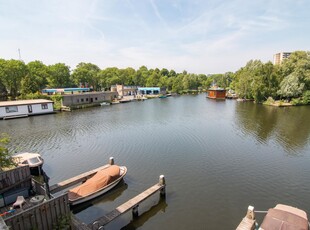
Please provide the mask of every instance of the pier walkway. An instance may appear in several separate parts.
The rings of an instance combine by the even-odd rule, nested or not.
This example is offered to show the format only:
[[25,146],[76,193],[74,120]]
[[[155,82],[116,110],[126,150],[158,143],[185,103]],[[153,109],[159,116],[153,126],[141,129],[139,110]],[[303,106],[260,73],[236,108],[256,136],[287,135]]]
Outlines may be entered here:
[[91,224],[87,226],[91,229],[97,229],[107,224],[123,214],[129,211],[130,210],[132,210],[133,217],[137,217],[138,215],[138,207],[140,203],[158,191],[160,191],[161,196],[165,196],[165,180],[163,175],[161,175],[159,181],[159,182],[130,200],[119,206],[117,208],[103,216],[98,219]]

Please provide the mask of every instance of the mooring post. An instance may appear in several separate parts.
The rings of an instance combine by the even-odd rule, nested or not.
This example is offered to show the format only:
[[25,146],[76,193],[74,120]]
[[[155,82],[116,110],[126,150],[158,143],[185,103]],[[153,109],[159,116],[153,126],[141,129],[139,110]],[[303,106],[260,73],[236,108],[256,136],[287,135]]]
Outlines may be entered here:
[[132,214],[133,218],[137,218],[139,214],[138,211],[138,209],[139,205],[137,205],[133,207],[132,210]]
[[165,176],[164,175],[160,175],[159,178],[159,185],[163,185],[163,187],[160,191],[160,195],[161,197],[165,197],[165,186],[166,188]]
[[114,158],[112,157],[109,158],[109,163],[110,165],[114,165]]
[[247,212],[246,217],[249,219],[254,220],[255,218],[254,207],[253,206],[249,206]]

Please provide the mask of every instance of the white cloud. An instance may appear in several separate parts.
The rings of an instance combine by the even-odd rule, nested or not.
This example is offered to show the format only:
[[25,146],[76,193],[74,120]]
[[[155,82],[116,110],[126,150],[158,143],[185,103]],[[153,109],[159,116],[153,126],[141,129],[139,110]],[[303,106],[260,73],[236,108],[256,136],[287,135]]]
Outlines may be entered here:
[[[18,48],[21,49],[23,59],[27,62],[38,59],[47,64],[52,64],[58,62],[64,62],[73,68],[80,62],[92,62],[103,68],[111,65],[121,67],[131,66],[135,68],[145,65],[155,68],[169,68],[181,71],[185,69],[191,72],[201,73],[235,71],[251,59],[270,60],[274,52],[291,49],[307,49],[310,33],[305,29],[310,21],[309,15],[306,9],[310,6],[309,2],[300,0],[292,4],[288,1],[273,0],[251,1],[234,0],[212,1],[204,1],[200,0],[192,1],[181,0],[165,1],[156,0],[142,1],[129,0],[123,1],[85,1],[81,0],[73,1],[31,1],[27,3],[23,1],[7,2],[0,0],[0,29],[2,33],[0,39],[0,58],[10,59],[18,57]],[[303,34],[297,38],[296,34]]]

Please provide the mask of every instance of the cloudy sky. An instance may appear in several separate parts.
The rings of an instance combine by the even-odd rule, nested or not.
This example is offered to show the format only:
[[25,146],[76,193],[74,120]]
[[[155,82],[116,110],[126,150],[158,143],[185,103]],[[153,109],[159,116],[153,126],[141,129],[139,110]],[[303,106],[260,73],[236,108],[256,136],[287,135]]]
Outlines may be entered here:
[[65,63],[73,69],[79,62],[91,62],[102,68],[114,66],[121,68],[132,67],[136,69],[143,65],[149,68],[162,68],[173,69],[178,72],[185,70],[191,73],[223,73],[229,71],[235,71],[246,64],[250,59],[259,59],[265,62],[272,60],[274,53],[285,51],[310,50],[310,0],[92,0],[0,0],[0,58],[7,59],[18,59],[20,48],[21,58],[27,63],[34,60],[39,60],[46,64]]

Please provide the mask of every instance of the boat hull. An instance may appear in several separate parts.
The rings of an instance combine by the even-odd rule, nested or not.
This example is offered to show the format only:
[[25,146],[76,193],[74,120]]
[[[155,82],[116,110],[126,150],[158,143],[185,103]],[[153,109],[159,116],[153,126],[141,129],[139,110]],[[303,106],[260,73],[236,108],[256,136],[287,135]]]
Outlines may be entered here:
[[69,198],[69,202],[72,206],[80,204],[86,202],[95,198],[106,193],[115,187],[123,178],[126,174],[127,172],[127,168],[124,166],[120,166],[120,169],[124,171],[123,172],[120,177],[111,183],[97,191],[84,197],[78,198],[80,199],[70,200]]

